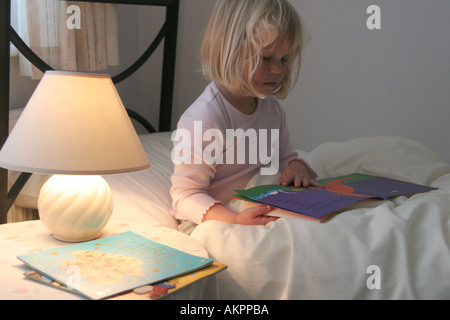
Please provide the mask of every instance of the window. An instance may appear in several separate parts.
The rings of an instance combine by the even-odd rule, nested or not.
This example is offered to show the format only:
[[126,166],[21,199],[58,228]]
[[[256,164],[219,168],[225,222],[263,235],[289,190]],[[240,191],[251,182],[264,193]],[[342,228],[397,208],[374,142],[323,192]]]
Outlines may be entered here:
[[[72,71],[95,71],[104,70],[109,66],[119,65],[118,48],[118,30],[117,5],[113,4],[80,2],[74,1],[38,0],[13,0],[11,4],[11,24],[22,39],[37,55],[54,69]],[[20,74],[37,79],[42,78],[42,73],[17,52],[13,45],[10,45],[10,56],[19,55],[19,64]]]

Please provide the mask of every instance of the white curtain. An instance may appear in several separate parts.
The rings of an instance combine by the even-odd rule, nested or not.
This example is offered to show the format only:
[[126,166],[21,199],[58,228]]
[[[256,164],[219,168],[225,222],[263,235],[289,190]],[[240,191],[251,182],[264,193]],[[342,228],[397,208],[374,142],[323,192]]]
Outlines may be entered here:
[[[95,71],[104,70],[109,66],[119,65],[118,34],[118,26],[117,9],[115,4],[91,3],[72,1],[38,0],[19,0],[18,6],[18,33],[37,55],[55,69],[71,71]],[[23,56],[19,55],[20,74],[37,79],[42,78],[42,73],[28,62]]]

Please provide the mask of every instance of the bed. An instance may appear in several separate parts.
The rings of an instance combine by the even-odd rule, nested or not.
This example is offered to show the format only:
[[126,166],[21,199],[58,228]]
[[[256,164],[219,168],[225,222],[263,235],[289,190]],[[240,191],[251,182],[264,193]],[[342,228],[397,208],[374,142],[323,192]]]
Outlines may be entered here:
[[[418,142],[399,137],[374,137],[324,144],[303,155],[322,178],[357,172],[386,176],[438,187],[438,190],[409,197],[399,197],[389,201],[365,200],[338,213],[323,223],[295,217],[283,218],[264,227],[248,227],[215,222],[207,222],[197,227],[191,235],[202,243],[212,257],[230,265],[228,271],[221,276],[220,283],[224,298],[254,299],[450,299],[450,167],[433,152]],[[271,182],[267,177],[256,176],[248,185]],[[249,204],[241,201],[235,205],[242,208]]]
[[[298,150],[322,178],[357,172],[385,176],[438,187],[435,191],[387,200],[365,200],[334,214],[321,223],[297,216],[284,217],[265,226],[245,226],[213,221],[202,223],[189,234],[206,249],[210,257],[228,265],[228,269],[218,274],[219,298],[225,299],[450,299],[450,165],[446,163],[434,152],[419,142],[401,137],[371,137],[324,144],[309,152]],[[170,214],[171,199],[169,194],[172,165],[170,158],[172,147],[170,131],[139,136],[152,164],[152,170],[128,175],[105,176],[114,194],[115,204],[112,219],[129,219],[154,226],[162,226],[177,230],[179,224]],[[256,176],[249,182],[248,187],[263,183],[272,183],[277,180],[277,176]],[[251,204],[237,200],[231,202],[230,206],[240,209]]]
[[[365,200],[335,214],[321,223],[297,216],[282,218],[265,226],[245,226],[213,221],[202,223],[193,230],[191,236],[202,244],[212,258],[228,265],[228,269],[219,275],[220,298],[226,299],[450,299],[450,165],[446,163],[434,152],[419,142],[400,137],[371,137],[324,144],[309,152],[298,150],[300,155],[306,159],[322,178],[357,172],[390,177],[438,187],[438,190],[406,197],[398,197],[391,200]],[[112,189],[116,192],[117,206],[114,213],[120,216],[122,209],[133,212],[134,218],[177,229],[178,223],[169,213],[171,202],[169,193],[172,165],[169,158],[172,147],[170,133],[156,133],[141,136],[141,140],[153,165],[153,170],[132,175],[107,177]],[[276,182],[278,177],[257,175],[249,182],[248,187],[258,184]],[[231,202],[230,206],[240,209],[251,204],[237,200]]]
[[[211,258],[228,265],[228,269],[218,274],[219,299],[249,299],[254,300],[277,299],[450,299],[450,165],[422,143],[402,137],[377,136],[323,144],[310,151],[298,150],[300,156],[307,160],[321,178],[343,175],[354,172],[390,177],[437,187],[435,191],[387,200],[365,200],[339,211],[320,223],[299,216],[283,217],[265,226],[247,226],[211,221],[197,225],[189,235],[204,247]],[[125,175],[105,176],[113,192],[115,203],[112,219],[127,219],[139,223],[178,230],[180,223],[170,215],[170,177],[173,167],[171,159],[172,144],[170,129],[139,136],[153,167],[147,171]],[[28,182],[30,187],[21,191],[18,197],[26,197],[30,208],[35,208],[41,177],[32,176]],[[275,183],[278,177],[256,175],[248,182],[248,187],[264,183]],[[235,200],[228,205],[239,210],[251,204]]]
[[[228,265],[228,269],[219,275],[220,298],[226,299],[450,299],[450,165],[446,163],[434,152],[419,142],[400,137],[372,137],[324,144],[309,152],[298,150],[322,178],[357,172],[385,176],[438,187],[438,190],[406,197],[398,197],[388,201],[376,200],[365,200],[334,215],[322,223],[306,219],[299,216],[282,218],[265,226],[245,226],[213,221],[202,223],[193,230],[191,236],[202,244],[212,258]],[[141,136],[141,140],[153,165],[153,171],[124,176],[111,176],[107,178],[117,197],[117,206],[114,213],[120,216],[123,208],[134,213],[134,218],[177,229],[178,223],[169,213],[171,202],[169,193],[172,165],[169,159],[172,146],[169,132]],[[248,187],[258,184],[276,182],[278,177],[257,175],[249,182]],[[250,203],[236,200],[229,205],[241,209]]]

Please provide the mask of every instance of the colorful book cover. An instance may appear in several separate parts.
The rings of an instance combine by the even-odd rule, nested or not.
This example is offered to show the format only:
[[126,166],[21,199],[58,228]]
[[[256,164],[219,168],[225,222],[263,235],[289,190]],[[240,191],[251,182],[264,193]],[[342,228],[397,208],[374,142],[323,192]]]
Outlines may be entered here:
[[403,181],[394,179],[363,174],[354,173],[345,176],[323,179],[317,181],[324,187],[320,188],[318,187],[298,188],[290,186],[286,187],[279,185],[269,185],[259,186],[246,190],[235,190],[237,193],[234,198],[265,204],[278,208],[306,215],[319,220],[331,213],[362,200],[375,198],[386,199],[397,196],[406,195],[434,190],[435,188]]
[[[200,280],[204,279],[221,271],[226,269],[227,265],[214,261],[212,264],[189,273],[154,284],[141,286],[108,298],[106,299],[117,300],[157,300],[165,297]],[[56,288],[78,294],[78,292],[68,288],[67,285],[55,281],[34,270],[24,272],[25,277]]]
[[33,269],[73,291],[92,299],[103,299],[145,285],[157,283],[194,271],[212,264],[213,260],[192,255],[158,243],[129,231],[108,237],[18,256],[19,259]]
[[193,272],[169,279],[163,282],[158,283],[151,286],[146,286],[134,289],[134,291],[113,297],[110,299],[125,300],[135,300],[139,299],[148,300],[157,300],[165,297],[200,280],[204,279],[221,271],[226,269],[227,265],[214,261],[213,263],[203,268],[197,270]]

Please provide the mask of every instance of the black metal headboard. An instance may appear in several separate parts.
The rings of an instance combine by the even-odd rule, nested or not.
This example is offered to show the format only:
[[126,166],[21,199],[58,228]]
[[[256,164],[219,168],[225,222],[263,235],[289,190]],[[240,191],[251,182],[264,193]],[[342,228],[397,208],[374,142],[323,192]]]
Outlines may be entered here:
[[[117,84],[127,78],[139,69],[148,59],[164,39],[163,68],[161,83],[161,92],[158,131],[170,131],[171,125],[176,49],[179,7],[179,0],[94,0],[76,0],[79,1],[136,5],[159,6],[166,7],[166,20],[153,41],[142,55],[131,65],[120,73],[112,77],[113,82]],[[11,26],[11,0],[0,0],[0,149],[8,137],[9,116],[10,64],[10,42],[35,66],[43,72],[53,69],[39,58],[22,40]],[[7,170],[0,168],[0,224],[7,222],[7,213],[20,191],[27,181],[31,174],[27,173],[22,173],[12,188],[8,192]],[[156,131],[150,123],[137,113],[127,108],[128,115],[139,122],[150,132]]]

